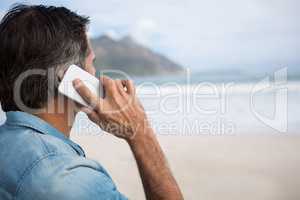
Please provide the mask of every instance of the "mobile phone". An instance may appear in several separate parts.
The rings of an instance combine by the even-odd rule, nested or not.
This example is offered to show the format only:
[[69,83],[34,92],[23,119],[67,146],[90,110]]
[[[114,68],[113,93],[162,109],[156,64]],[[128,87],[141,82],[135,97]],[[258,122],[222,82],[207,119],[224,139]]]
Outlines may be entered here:
[[73,85],[73,81],[76,79],[80,79],[90,90],[93,94],[99,97],[103,98],[103,88],[99,80],[94,76],[90,74],[86,71],[76,65],[72,64],[68,68],[63,77],[58,87],[58,91],[62,94],[73,100],[78,103],[84,106],[88,106],[84,99],[80,96],[76,90]]

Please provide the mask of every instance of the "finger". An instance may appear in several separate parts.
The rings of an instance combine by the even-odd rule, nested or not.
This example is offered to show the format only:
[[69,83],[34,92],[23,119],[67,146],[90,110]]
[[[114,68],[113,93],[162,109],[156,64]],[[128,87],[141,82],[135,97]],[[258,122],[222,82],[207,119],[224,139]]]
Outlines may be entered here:
[[98,109],[97,106],[100,105],[100,101],[102,101],[88,89],[80,79],[77,79],[73,81],[73,84],[76,90],[79,94],[84,100],[89,105],[94,109]]
[[82,109],[81,107],[81,111],[85,113],[91,121],[92,121],[97,124],[99,120],[99,118],[98,113],[97,113],[93,110],[87,107],[83,107]]
[[100,78],[101,84],[102,82],[103,87],[108,87],[106,86],[110,85],[113,80],[107,76],[101,76]]
[[74,101],[75,107],[79,109],[79,110],[84,107],[84,106],[79,103],[78,103]]
[[116,91],[113,90],[117,89],[115,87],[115,81],[112,79],[106,76],[101,76],[100,79],[101,82],[105,93],[105,96],[111,96],[112,93]]
[[82,108],[81,111],[85,113],[91,121],[92,121],[96,124],[103,130],[105,129],[105,127],[106,121],[100,117],[98,113],[93,110],[90,109],[86,107]]
[[132,80],[122,80],[122,84],[127,88],[127,93],[131,95],[135,96],[136,90],[134,84]]
[[116,81],[116,85],[120,93],[121,94],[125,94],[126,92],[126,90],[124,89],[126,89],[122,82],[122,80],[118,79],[116,80],[114,81]]
[[81,109],[85,106],[83,106],[80,104],[74,101],[73,100],[75,109],[76,112],[81,111]]

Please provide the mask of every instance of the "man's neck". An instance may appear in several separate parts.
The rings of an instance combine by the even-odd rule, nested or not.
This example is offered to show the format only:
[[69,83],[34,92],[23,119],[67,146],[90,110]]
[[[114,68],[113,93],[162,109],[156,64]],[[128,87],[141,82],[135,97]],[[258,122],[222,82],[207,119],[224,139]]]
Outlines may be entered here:
[[37,114],[35,115],[47,122],[51,125],[57,129],[67,137],[71,136],[70,135],[70,132],[72,127],[68,125],[68,117],[63,113],[64,114],[50,113],[52,114],[44,113],[40,113],[42,114]]
[[[69,109],[71,109],[67,104],[65,100],[65,103],[63,112],[56,112],[56,108],[51,110],[55,110],[55,112],[47,112],[35,114],[38,117],[49,123],[51,125],[57,129],[67,137],[70,137],[70,133],[74,119],[73,113],[69,113]],[[55,103],[51,105],[57,105],[55,100]]]

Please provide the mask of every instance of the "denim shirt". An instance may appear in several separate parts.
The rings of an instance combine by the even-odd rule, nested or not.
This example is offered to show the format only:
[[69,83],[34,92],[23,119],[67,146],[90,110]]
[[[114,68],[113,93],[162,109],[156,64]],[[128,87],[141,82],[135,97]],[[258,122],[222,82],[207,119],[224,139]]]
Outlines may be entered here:
[[114,200],[120,200],[127,199],[117,189],[111,178],[103,167],[98,163],[92,160],[87,159],[81,147],[67,138],[55,128],[36,116],[23,112],[14,111],[6,113],[7,119],[4,125],[0,126],[0,200],[10,199],[31,200]]

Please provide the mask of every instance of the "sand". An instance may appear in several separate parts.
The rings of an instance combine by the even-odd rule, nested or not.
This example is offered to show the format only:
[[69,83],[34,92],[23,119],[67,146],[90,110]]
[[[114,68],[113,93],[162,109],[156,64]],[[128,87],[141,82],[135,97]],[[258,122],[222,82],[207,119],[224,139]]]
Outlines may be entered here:
[[[256,136],[252,135],[234,136],[158,136],[159,140],[164,150],[173,172],[183,192],[185,199],[190,200],[274,200],[300,200],[300,136],[273,135],[264,135]],[[127,144],[121,140],[109,135],[93,136],[80,136],[76,135],[71,137],[84,148],[89,158],[99,161],[110,173],[120,191],[133,200],[140,200],[145,199],[141,183],[134,159]]]

